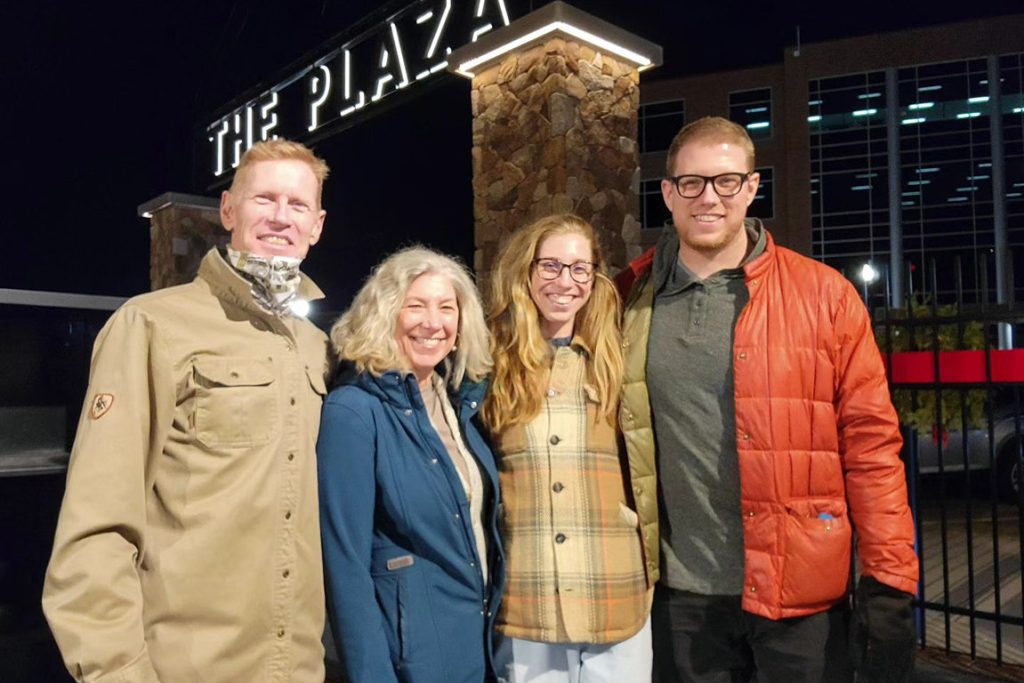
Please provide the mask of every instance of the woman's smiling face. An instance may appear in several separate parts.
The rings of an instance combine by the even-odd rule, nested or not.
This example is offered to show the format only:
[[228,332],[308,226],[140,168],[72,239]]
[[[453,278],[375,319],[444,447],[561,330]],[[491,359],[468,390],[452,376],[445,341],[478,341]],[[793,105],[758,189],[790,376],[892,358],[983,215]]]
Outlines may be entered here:
[[[530,276],[530,293],[539,314],[542,332],[547,339],[572,336],[576,314],[588,302],[593,286],[593,248],[588,238],[578,233],[564,233],[548,236],[538,246]],[[549,281],[541,276],[542,265],[536,262],[546,260],[556,261],[562,266],[557,276]],[[582,283],[575,281],[570,272],[573,265],[590,265],[591,277],[589,281]]]
[[396,321],[395,338],[403,354],[408,360],[412,370],[421,384],[428,381],[436,366],[447,356],[454,346],[458,331],[459,317],[459,306],[454,287],[446,276],[434,273],[425,273],[414,280],[408,288]]

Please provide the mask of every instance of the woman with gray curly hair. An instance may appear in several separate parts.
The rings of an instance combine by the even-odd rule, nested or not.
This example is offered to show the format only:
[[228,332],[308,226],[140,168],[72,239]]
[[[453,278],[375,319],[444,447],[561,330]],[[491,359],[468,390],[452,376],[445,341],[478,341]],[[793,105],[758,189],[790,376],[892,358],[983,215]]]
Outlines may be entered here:
[[342,365],[336,387],[325,400],[317,449],[324,561],[333,634],[351,683],[479,683],[490,675],[490,626],[503,581],[503,560],[496,532],[498,489],[494,457],[474,421],[485,391],[484,379],[491,367],[489,340],[477,291],[467,270],[453,259],[421,246],[395,252],[377,267],[330,333]]

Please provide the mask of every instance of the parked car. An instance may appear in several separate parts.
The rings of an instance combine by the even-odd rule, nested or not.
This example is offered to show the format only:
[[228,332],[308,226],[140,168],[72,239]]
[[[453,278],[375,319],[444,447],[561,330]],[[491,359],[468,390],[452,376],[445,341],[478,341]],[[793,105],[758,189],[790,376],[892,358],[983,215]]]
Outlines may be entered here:
[[[1024,416],[1018,417],[1011,411],[1004,411],[994,419],[992,434],[994,447],[990,450],[989,429],[971,429],[966,432],[967,459],[965,464],[964,451],[964,433],[956,430],[947,431],[941,437],[941,447],[939,433],[916,435],[917,449],[916,465],[919,474],[928,475],[943,473],[963,472],[969,468],[972,473],[976,471],[988,472],[994,459],[995,467],[995,493],[1002,502],[1019,502],[1021,471],[1021,445],[1024,441]],[[941,449],[941,471],[939,465],[939,455]]]

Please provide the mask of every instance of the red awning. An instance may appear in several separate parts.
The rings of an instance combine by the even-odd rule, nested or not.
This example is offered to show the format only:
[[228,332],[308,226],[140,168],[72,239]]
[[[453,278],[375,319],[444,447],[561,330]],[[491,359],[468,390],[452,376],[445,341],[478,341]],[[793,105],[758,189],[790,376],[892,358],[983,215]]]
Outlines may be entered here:
[[[939,383],[983,383],[987,381],[986,370],[985,351],[981,350],[939,351]],[[891,354],[892,364],[891,381],[898,384],[915,383],[935,383],[935,364],[933,351],[921,352],[900,352]],[[991,381],[998,383],[1024,382],[1024,349],[990,350]],[[883,353],[883,358],[888,364],[888,360]]]

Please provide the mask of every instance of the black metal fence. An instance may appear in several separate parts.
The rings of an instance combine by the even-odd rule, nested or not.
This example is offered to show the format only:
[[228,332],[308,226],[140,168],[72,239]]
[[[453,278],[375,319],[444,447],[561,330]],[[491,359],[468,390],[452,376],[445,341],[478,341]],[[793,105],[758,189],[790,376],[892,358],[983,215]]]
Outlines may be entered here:
[[[997,303],[994,287],[987,286],[993,271],[989,253],[977,259],[953,258],[942,267],[930,262],[923,273],[907,268],[907,293],[900,307],[889,306],[888,292],[863,293],[873,312],[876,337],[887,363],[891,388],[903,427],[909,494],[916,525],[917,548],[921,562],[921,580],[916,603],[920,643],[1008,664],[1024,664],[1024,555],[1021,550],[1024,527],[1024,487],[1020,486],[1022,467],[1022,433],[1024,429],[1024,350],[1013,343],[1024,329],[1024,309],[1010,303]],[[968,272],[971,285],[964,286],[964,272]]]

